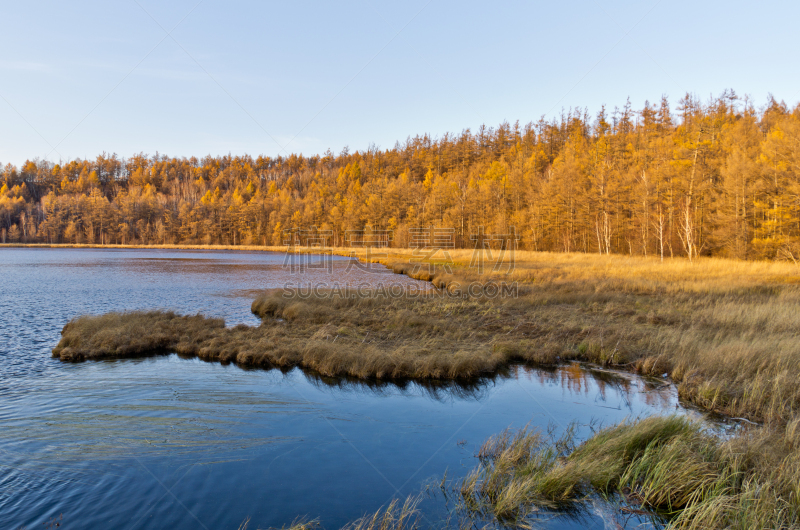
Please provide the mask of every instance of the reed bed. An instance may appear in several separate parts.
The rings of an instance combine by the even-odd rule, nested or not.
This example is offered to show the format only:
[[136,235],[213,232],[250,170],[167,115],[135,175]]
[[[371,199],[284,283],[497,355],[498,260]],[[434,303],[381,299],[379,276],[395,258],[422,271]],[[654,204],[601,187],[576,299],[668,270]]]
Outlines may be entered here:
[[[259,366],[267,368],[305,368],[326,376],[347,376],[361,379],[388,380],[468,380],[495,373],[512,363],[529,361],[521,347],[512,343],[507,336],[499,342],[491,329],[476,331],[476,327],[488,324],[479,317],[487,311],[479,302],[461,300],[429,304],[415,297],[387,298],[358,297],[303,300],[283,297],[280,292],[258,298],[253,304],[253,312],[264,319],[259,327],[240,326],[226,328],[223,321],[200,316],[181,317],[169,312],[151,312],[111,313],[96,317],[86,316],[75,319],[63,327],[61,340],[53,351],[55,357],[69,361],[145,355],[170,351],[211,361],[233,362],[246,366]],[[501,326],[502,315],[487,315],[491,326]]]
[[[800,270],[794,264],[703,259],[694,262],[636,257],[519,252],[496,271],[474,269],[471,251],[450,251],[449,264],[433,258],[419,264],[413,251],[390,250],[380,255],[363,250],[337,249],[359,258],[384,263],[398,273],[433,283],[437,291],[423,295],[384,296],[376,290],[338,297],[329,292],[308,297],[297,292],[261,294],[252,304],[252,311],[262,319],[261,326],[226,328],[220,319],[160,312],[112,314],[78,318],[67,324],[53,355],[67,361],[175,352],[208,360],[271,368],[301,367],[327,377],[345,376],[372,381],[431,380],[469,380],[502,372],[515,362],[549,366],[576,359],[673,380],[682,398],[703,408],[763,423],[761,427],[721,441],[683,418],[653,418],[606,429],[579,446],[570,434],[557,440],[530,430],[499,435],[480,450],[482,465],[459,485],[461,497],[470,510],[489,514],[505,525],[523,524],[534,506],[568,511],[591,495],[616,496],[628,505],[665,516],[673,528],[798,528],[800,477],[800,310]],[[473,296],[467,286],[504,283],[504,296]]]
[[538,508],[580,512],[584,500],[595,494],[621,506],[623,511],[660,514],[669,528],[696,529],[739,528],[800,528],[800,499],[798,495],[800,463],[796,421],[781,433],[760,429],[723,440],[706,432],[701,425],[683,417],[667,416],[628,422],[602,430],[581,445],[576,445],[573,431],[569,430],[559,438],[526,428],[515,432],[506,431],[488,440],[477,453],[481,464],[454,487],[469,511],[484,515],[489,514],[506,526],[527,527],[526,519]]
[[[787,421],[795,416],[800,400],[800,311],[800,289],[788,274],[797,270],[786,263],[750,263],[720,260],[693,263],[630,257],[519,253],[514,271],[480,274],[469,267],[468,253],[454,250],[453,264],[388,262],[395,272],[431,282],[440,290],[424,295],[389,296],[384,292],[318,293],[314,296],[278,292],[259,296],[251,308],[263,321],[259,327],[238,326],[229,330],[218,318],[182,317],[169,313],[131,313],[79,318],[66,325],[54,354],[65,361],[138,355],[169,351],[210,360],[276,368],[302,367],[327,376],[344,376],[375,380],[468,380],[505,370],[512,363],[551,365],[571,360],[586,361],[674,379],[683,398],[704,408],[757,421]],[[506,285],[490,291],[501,296],[471,296],[469,285]],[[382,260],[409,259],[410,252],[386,255]]]

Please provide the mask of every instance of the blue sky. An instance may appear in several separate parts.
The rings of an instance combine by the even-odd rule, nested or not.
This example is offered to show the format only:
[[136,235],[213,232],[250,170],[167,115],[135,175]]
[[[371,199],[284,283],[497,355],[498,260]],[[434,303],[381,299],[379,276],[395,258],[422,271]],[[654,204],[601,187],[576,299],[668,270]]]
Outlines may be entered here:
[[162,2],[147,0],[48,2],[4,2],[0,35],[0,163],[20,163],[36,157],[50,159],[93,158],[102,151],[127,156],[139,152],[177,156],[235,154],[270,155],[363,149],[372,142],[385,149],[410,135],[429,133],[435,136],[505,120],[526,122],[556,115],[562,108],[587,107],[593,115],[605,103],[611,110],[630,97],[634,108],[667,94],[673,104],[688,90],[704,99],[729,87],[763,105],[769,92],[793,106],[800,98],[800,71],[798,67],[800,2],[644,1],[503,2],[496,5],[483,2],[428,0],[397,2],[293,2],[197,0]]

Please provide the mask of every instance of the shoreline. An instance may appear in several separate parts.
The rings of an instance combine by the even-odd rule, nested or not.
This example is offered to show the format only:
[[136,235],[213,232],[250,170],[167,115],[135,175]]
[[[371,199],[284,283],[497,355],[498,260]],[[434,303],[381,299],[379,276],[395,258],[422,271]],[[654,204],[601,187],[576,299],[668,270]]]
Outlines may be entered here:
[[[63,243],[59,244],[37,243],[0,243],[0,250],[5,248],[50,249],[73,249],[130,250],[199,250],[280,253],[303,254],[330,254],[347,257],[355,257],[362,261],[381,264],[391,268],[397,259],[385,258],[372,258],[368,256],[372,251],[364,247],[328,247],[324,248],[295,246],[229,245],[179,244],[145,245],[119,244],[77,244]],[[395,258],[411,257],[416,250],[410,248],[384,248],[375,254],[386,254]]]
[[[789,527],[797,518],[796,471],[800,469],[800,417],[796,415],[800,386],[793,375],[800,360],[795,345],[800,291],[785,274],[796,269],[771,263],[737,263],[743,277],[725,261],[709,261],[702,266],[611,257],[561,256],[524,254],[517,268],[504,273],[472,273],[466,261],[470,251],[454,251],[453,271],[436,262],[420,267],[397,259],[416,257],[411,249],[388,249],[377,261],[394,271],[447,291],[468,281],[490,282],[505,278],[520,281],[519,290],[507,298],[377,298],[369,293],[351,298],[285,296],[278,292],[257,297],[250,310],[262,319],[261,326],[225,328],[222,320],[160,312],[118,313],[76,318],[66,325],[53,355],[67,361],[141,356],[160,349],[213,362],[234,363],[243,367],[300,368],[324,377],[375,382],[457,383],[498,375],[516,364],[542,368],[563,366],[576,361],[645,378],[654,376],[675,386],[683,406],[738,421],[737,433],[725,438],[706,432],[696,423],[668,415],[621,423],[601,430],[579,444],[574,438],[548,439],[546,433],[531,430],[507,431],[487,441],[481,450],[480,465],[452,488],[467,510],[492,515],[501,521],[522,522],[537,506],[568,511],[595,493],[628,509],[638,510],[690,528],[755,527]],[[283,247],[172,247],[166,249],[308,251]],[[367,257],[363,249],[325,249],[331,254]]]
[[[326,253],[382,264],[397,274],[432,284],[438,291],[449,295],[437,301],[363,310],[355,319],[348,322],[354,333],[378,335],[386,330],[372,321],[376,310],[387,319],[402,313],[422,313],[410,320],[430,320],[430,311],[450,315],[447,303],[462,303],[463,326],[488,342],[484,357],[504,357],[547,367],[575,360],[660,378],[665,374],[678,386],[681,398],[705,410],[754,421],[790,420],[800,399],[800,385],[786,384],[782,366],[793,366],[786,340],[795,340],[795,299],[800,303],[800,269],[792,264],[768,262],[737,262],[710,257],[703,264],[686,260],[663,262],[653,258],[516,251],[517,259],[507,271],[474,271],[472,265],[473,251],[460,249],[449,251],[450,261],[419,259],[420,252],[413,249],[372,249],[343,247],[324,249]],[[0,248],[44,248],[249,251],[305,254],[320,253],[319,249],[303,247],[188,245],[4,244]],[[311,335],[331,324],[312,315],[337,315],[336,298],[306,297],[294,293],[295,306],[273,316]],[[463,287],[500,281],[513,283],[514,288],[495,300],[477,300]],[[460,338],[449,349],[475,350],[467,339]],[[480,304],[490,304],[496,316],[489,318]],[[430,330],[437,349],[448,349]],[[762,367],[753,367],[752,356],[761,356]],[[438,330],[451,325],[452,317],[443,319]],[[328,366],[327,375],[336,375],[337,370]],[[408,344],[416,336],[410,333],[404,339]],[[295,315],[298,306],[305,314]]]

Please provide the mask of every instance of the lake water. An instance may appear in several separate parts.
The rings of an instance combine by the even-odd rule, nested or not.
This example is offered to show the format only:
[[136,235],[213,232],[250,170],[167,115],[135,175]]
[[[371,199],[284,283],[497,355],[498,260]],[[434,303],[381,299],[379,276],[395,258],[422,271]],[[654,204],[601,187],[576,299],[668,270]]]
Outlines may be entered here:
[[[150,528],[235,530],[249,517],[251,529],[287,526],[298,517],[318,518],[326,529],[335,529],[396,499],[419,493],[447,470],[448,480],[462,476],[478,463],[473,453],[486,438],[507,428],[531,425],[559,430],[576,421],[582,438],[593,426],[656,413],[683,411],[674,388],[627,375],[570,366],[551,371],[515,368],[509,374],[469,386],[371,385],[310,377],[301,371],[249,370],[170,355],[142,359],[66,364],[49,356],[64,324],[77,315],[120,310],[164,308],[223,317],[228,325],[259,323],[248,310],[257,290],[309,283],[375,284],[388,281],[426,289],[427,285],[400,275],[383,274],[335,256],[323,267],[286,267],[283,253],[61,249],[0,249],[0,529],[45,528],[55,520],[67,529]],[[543,513],[542,524],[549,529],[615,527],[601,506],[575,519]],[[423,527],[441,527],[448,510],[441,496],[422,496]],[[631,529],[643,521],[629,521]]]

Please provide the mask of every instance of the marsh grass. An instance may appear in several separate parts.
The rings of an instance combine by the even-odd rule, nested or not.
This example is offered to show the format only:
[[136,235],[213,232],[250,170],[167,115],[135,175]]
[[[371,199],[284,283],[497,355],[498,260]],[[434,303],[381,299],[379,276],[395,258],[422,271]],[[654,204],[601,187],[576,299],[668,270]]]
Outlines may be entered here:
[[[463,305],[461,311],[474,314],[475,320],[458,316],[460,325],[469,326],[478,334],[489,333],[480,338],[493,351],[506,351],[513,360],[542,364],[578,360],[631,369],[642,374],[661,377],[665,374],[678,384],[681,397],[705,409],[756,420],[786,422],[795,416],[800,399],[800,298],[800,267],[787,262],[748,262],[716,258],[703,258],[691,263],[686,260],[574,253],[570,254],[519,251],[505,255],[494,273],[489,266],[481,273],[470,265],[477,261],[471,250],[449,250],[451,275],[440,263],[420,263],[414,250],[387,249],[383,255],[361,249],[339,249],[362,259],[384,263],[398,273],[431,282],[438,288],[465,294],[465,286],[473,282],[518,282],[513,295]],[[431,311],[447,302],[432,300],[423,311]],[[487,264],[499,254],[484,252]]]
[[111,313],[98,316],[81,316],[67,323],[62,330],[62,339],[53,351],[53,356],[66,361],[79,361],[89,359],[132,357],[174,351],[178,345],[185,349],[189,349],[189,344],[198,344],[210,339],[224,329],[224,320],[199,316],[180,316],[172,312],[152,311],[145,312]]
[[[682,398],[706,409],[766,423],[764,427],[722,441],[682,418],[653,418],[606,429],[579,446],[571,434],[558,438],[529,430],[499,435],[480,450],[481,466],[463,480],[458,491],[467,509],[492,515],[503,524],[522,525],[535,506],[571,511],[592,495],[617,496],[626,504],[665,515],[674,528],[797,528],[800,493],[800,431],[797,414],[800,403],[800,268],[786,263],[742,262],[718,259],[672,260],[576,254],[517,253],[513,269],[481,273],[469,268],[471,252],[452,251],[451,271],[439,263],[416,265],[411,251],[390,251],[380,257],[357,250],[354,255],[389,265],[394,272],[431,282],[443,296],[380,296],[371,291],[352,297],[263,294],[254,301],[251,310],[263,320],[261,326],[226,328],[222,320],[157,312],[80,317],[67,324],[53,355],[67,361],[173,352],[209,360],[272,368],[302,367],[324,378],[344,377],[372,381],[466,381],[507,370],[514,362],[549,366],[575,359],[673,380]],[[465,284],[518,281],[509,297],[465,297]]]
[[[553,365],[572,359],[631,370],[658,378],[666,374],[677,383],[681,398],[710,410],[754,420],[786,422],[795,416],[800,399],[800,311],[800,289],[783,277],[789,264],[700,261],[694,265],[616,256],[554,255],[548,266],[538,252],[526,261],[520,258],[512,273],[479,275],[458,261],[450,274],[441,265],[429,267],[407,262],[394,263],[393,271],[432,282],[439,289],[431,295],[381,296],[380,291],[353,291],[345,296],[305,296],[276,292],[260,295],[251,308],[263,320],[260,327],[238,326],[227,330],[221,320],[161,313],[130,313],[78,318],[66,325],[53,355],[64,360],[121,357],[171,351],[208,360],[252,366],[287,368],[298,366],[328,377],[351,377],[366,380],[468,380],[496,373],[515,363]],[[513,278],[523,279],[503,297],[470,296],[464,286],[477,282],[483,285]],[[726,281],[723,271],[729,264],[734,269]]]
[[419,528],[420,513],[417,507],[419,502],[419,497],[408,497],[401,505],[398,500],[392,500],[388,506],[384,509],[380,509],[371,515],[366,515],[354,522],[344,527],[344,530],[414,530]]
[[797,528],[800,509],[797,472],[800,461],[794,427],[781,433],[760,429],[723,440],[703,430],[702,426],[683,417],[670,416],[625,423],[602,430],[580,445],[576,445],[574,432],[569,430],[559,437],[526,428],[515,432],[506,431],[488,440],[477,453],[481,464],[455,486],[465,507],[472,512],[490,514],[503,524],[525,528],[527,518],[539,507],[567,512],[580,510],[583,502],[595,494],[633,508],[662,515],[672,528],[708,529],[713,528]]
[[[410,496],[401,504],[397,499],[393,499],[386,507],[382,507],[372,514],[367,514],[341,528],[341,530],[415,530],[419,529],[420,513],[418,507],[420,496]],[[317,530],[323,527],[318,519],[310,520],[306,519],[298,519],[289,526],[279,530]],[[247,519],[240,525],[239,530],[247,530],[251,520]]]
[[96,317],[79,317],[66,325],[53,355],[67,361],[120,357],[170,351],[207,360],[234,362],[246,366],[289,368],[297,366],[312,370],[324,376],[348,376],[361,379],[390,380],[424,379],[441,380],[470,379],[497,372],[512,362],[528,360],[520,347],[510,344],[507,337],[496,341],[490,327],[502,326],[491,307],[483,307],[479,302],[462,300],[431,304],[412,297],[385,299],[367,297],[300,300],[275,293],[257,299],[253,304],[252,311],[263,319],[261,326],[225,328],[223,320],[200,317],[181,317],[169,312],[129,313],[111,313]]

